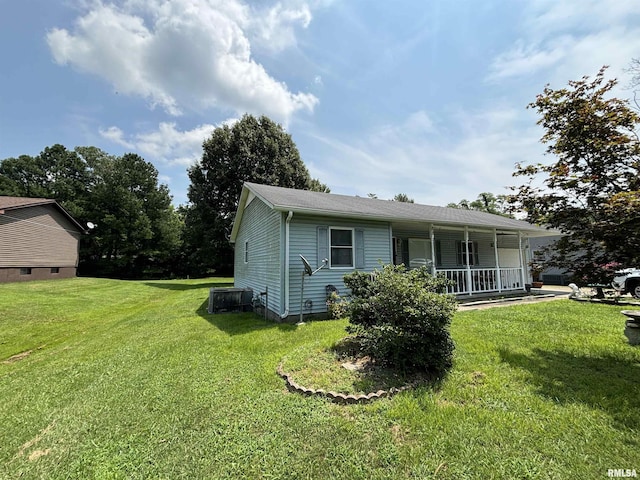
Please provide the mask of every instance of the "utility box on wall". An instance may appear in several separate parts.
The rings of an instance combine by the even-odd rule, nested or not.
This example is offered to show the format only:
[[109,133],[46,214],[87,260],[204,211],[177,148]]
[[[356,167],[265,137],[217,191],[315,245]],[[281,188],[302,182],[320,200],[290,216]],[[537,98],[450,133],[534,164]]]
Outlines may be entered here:
[[253,290],[249,288],[211,288],[210,291],[208,307],[208,313],[213,314],[217,313],[242,312],[252,311]]

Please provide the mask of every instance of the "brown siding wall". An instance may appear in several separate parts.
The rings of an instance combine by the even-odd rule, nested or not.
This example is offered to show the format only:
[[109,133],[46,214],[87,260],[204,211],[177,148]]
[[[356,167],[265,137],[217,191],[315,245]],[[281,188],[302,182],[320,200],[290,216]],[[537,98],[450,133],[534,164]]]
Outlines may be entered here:
[[[80,234],[77,229],[67,218],[52,205],[44,205],[13,210],[9,210],[4,214],[0,214],[0,271],[0,281],[11,281],[22,280],[25,276],[31,279],[42,278],[61,278],[65,276],[74,276],[68,273],[72,270],[74,275],[78,262],[78,249]],[[20,275],[20,267],[32,267],[32,275]],[[60,274],[50,274],[51,267],[60,267]]]

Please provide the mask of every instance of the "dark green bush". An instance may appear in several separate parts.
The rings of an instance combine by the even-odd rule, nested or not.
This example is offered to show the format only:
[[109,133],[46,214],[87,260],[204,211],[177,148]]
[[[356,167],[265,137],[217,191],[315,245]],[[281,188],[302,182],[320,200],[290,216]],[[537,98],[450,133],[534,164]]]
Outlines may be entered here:
[[349,324],[347,331],[358,336],[364,351],[380,363],[399,368],[405,371],[427,371],[441,377],[451,368],[454,346],[448,329],[457,306],[454,296],[446,294],[447,279],[432,276],[425,267],[407,271],[404,266],[387,265],[372,274],[357,271],[344,276],[344,283],[351,291],[351,300],[348,305]]
[[348,300],[344,298],[340,297],[338,293],[334,291],[329,294],[326,301],[329,318],[334,319],[340,319],[345,318],[348,314]]

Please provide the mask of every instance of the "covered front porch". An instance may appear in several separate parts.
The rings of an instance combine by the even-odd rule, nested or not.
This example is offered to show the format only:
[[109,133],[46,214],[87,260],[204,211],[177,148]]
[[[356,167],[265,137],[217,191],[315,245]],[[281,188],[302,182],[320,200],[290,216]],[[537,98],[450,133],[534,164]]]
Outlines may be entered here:
[[459,295],[468,295],[525,290],[525,284],[530,282],[527,265],[529,260],[528,241],[523,232],[469,227],[457,227],[433,224],[423,226],[395,224],[392,226],[393,264],[403,264],[409,268],[426,266],[432,270],[433,274],[441,274],[452,282],[447,293]]

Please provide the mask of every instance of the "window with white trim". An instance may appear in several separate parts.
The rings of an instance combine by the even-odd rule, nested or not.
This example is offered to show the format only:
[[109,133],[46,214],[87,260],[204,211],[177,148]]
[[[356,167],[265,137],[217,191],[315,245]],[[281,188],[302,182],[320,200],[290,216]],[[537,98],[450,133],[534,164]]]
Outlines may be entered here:
[[350,228],[338,228],[330,227],[330,268],[354,268],[354,230]]
[[[460,265],[467,266],[465,265],[475,266],[479,264],[478,251],[478,243],[475,241],[457,241],[457,264]],[[468,247],[468,259],[467,256],[467,245]]]
[[245,264],[249,263],[249,243],[247,239],[244,244],[244,262]]

